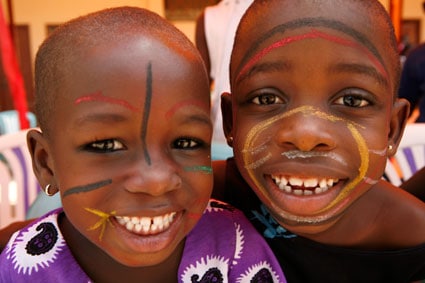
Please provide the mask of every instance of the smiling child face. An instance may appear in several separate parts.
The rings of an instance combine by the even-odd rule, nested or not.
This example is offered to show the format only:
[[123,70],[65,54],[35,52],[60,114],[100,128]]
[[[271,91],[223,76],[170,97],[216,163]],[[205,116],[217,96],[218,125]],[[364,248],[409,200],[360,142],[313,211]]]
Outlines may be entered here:
[[[262,5],[257,5],[250,15],[259,19],[255,22],[247,20],[241,27],[232,58],[231,69],[232,94],[226,98],[232,102],[231,110],[233,117],[230,135],[234,138],[233,147],[239,170],[279,223],[296,233],[317,233],[329,228],[347,208],[381,178],[388,153],[388,145],[397,146],[399,130],[402,126],[407,104],[397,102],[393,105],[395,84],[396,63],[388,39],[365,28],[370,22],[369,18],[352,12],[351,8],[365,10],[363,6],[346,1],[282,1],[267,1]],[[375,24],[379,32],[389,32],[381,18]]]
[[140,37],[127,42],[111,43],[96,47],[77,58],[70,70],[49,127],[49,165],[53,173],[54,185],[60,189],[64,209],[68,219],[78,231],[121,264],[132,266],[140,266],[156,264],[167,258],[177,247],[182,245],[184,238],[197,222],[206,206],[212,189],[212,176],[210,158],[210,143],[212,128],[209,116],[209,97],[207,78],[199,58],[169,43],[165,44],[157,40]]

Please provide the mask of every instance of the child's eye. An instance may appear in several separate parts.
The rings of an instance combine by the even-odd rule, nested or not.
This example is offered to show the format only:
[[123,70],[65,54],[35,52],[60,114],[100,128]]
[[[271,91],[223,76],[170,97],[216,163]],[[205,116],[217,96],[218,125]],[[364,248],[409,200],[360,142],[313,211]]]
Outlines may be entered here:
[[174,141],[173,146],[173,148],[180,149],[194,149],[199,147],[203,144],[202,143],[198,141],[191,138],[181,138]]
[[281,99],[277,96],[273,94],[261,94],[252,99],[252,102],[255,104],[262,105],[279,104],[283,103],[282,99]]
[[335,104],[344,105],[344,106],[361,108],[362,107],[368,106],[370,103],[370,102],[359,95],[345,95],[335,100]]
[[105,139],[107,140],[102,140],[93,142],[87,145],[86,148],[87,150],[95,152],[111,152],[119,150],[122,150],[125,146],[120,142],[114,139]]

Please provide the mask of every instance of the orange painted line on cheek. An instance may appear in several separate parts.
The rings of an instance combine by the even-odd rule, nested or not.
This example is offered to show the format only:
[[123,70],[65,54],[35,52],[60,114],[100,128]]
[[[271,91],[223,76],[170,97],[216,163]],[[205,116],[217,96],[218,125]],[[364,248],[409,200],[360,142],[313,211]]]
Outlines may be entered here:
[[132,111],[133,112],[139,112],[142,110],[140,109],[135,107],[126,101],[121,99],[117,99],[109,97],[103,95],[101,91],[98,91],[98,92],[77,98],[73,104],[77,105],[84,102],[99,101],[108,103],[122,106]]
[[209,106],[205,103],[199,100],[188,100],[177,103],[171,109],[166,112],[165,116],[168,120],[169,119],[180,109],[189,106],[194,106],[203,110],[208,113],[209,111]]
[[383,76],[388,80],[388,74],[385,69],[379,61],[368,49],[354,41],[349,40],[344,38],[332,35],[322,32],[313,29],[311,32],[299,35],[287,37],[280,40],[263,49],[257,53],[246,63],[237,76],[236,81],[240,80],[240,77],[247,73],[250,68],[254,65],[262,58],[268,54],[272,51],[278,48],[283,47],[289,44],[307,39],[313,39],[320,38],[346,46],[354,48],[360,50],[366,54],[369,60],[373,61],[372,62]]

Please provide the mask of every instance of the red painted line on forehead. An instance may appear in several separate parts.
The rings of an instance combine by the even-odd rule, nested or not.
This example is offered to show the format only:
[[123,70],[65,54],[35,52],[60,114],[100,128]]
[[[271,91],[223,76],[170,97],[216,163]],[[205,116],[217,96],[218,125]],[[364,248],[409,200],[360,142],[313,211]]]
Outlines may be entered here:
[[367,54],[367,56],[377,68],[382,75],[388,80],[388,73],[376,57],[365,47],[354,41],[350,40],[337,36],[332,35],[312,29],[312,31],[304,34],[293,36],[287,37],[280,40],[261,50],[252,57],[245,65],[241,70],[237,76],[236,81],[237,81],[254,65],[262,58],[275,49],[285,46],[289,44],[307,39],[312,39],[321,38],[333,42],[346,46],[361,50]]
[[169,119],[180,109],[189,106],[194,106],[201,109],[206,111],[207,113],[209,108],[207,103],[204,103],[199,100],[195,100],[190,99],[192,100],[188,100],[180,102],[174,105],[171,109],[166,112],[165,116],[168,120]]
[[141,110],[133,106],[125,100],[112,98],[110,97],[104,96],[101,91],[100,91],[93,94],[91,94],[77,98],[74,103],[76,104],[76,105],[84,102],[99,101],[118,105],[122,106],[134,112],[140,112]]

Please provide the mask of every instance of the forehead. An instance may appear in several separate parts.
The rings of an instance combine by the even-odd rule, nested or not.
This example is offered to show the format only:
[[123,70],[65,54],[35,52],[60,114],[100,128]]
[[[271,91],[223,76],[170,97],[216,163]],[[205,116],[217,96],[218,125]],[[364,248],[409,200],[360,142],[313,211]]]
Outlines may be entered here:
[[231,66],[232,82],[235,77],[252,57],[267,45],[276,40],[311,29],[327,30],[336,33],[368,50],[386,69],[392,72],[390,51],[386,51],[390,43],[388,33],[390,32],[383,16],[375,11],[372,15],[365,5],[348,1],[311,0],[287,1],[275,1],[271,0],[260,3],[254,3],[255,8],[249,10],[239,29],[232,58]]
[[[203,90],[208,87],[207,77],[201,61],[195,53],[181,48],[178,44],[145,37],[140,37],[124,42],[99,45],[95,47],[87,49],[72,61],[64,88],[69,91],[68,95],[86,93],[94,93],[102,89],[117,90],[122,89],[123,91],[131,87],[130,82],[135,86],[146,83],[146,78],[151,72],[152,78],[152,87],[169,88],[188,88],[181,91],[181,96],[195,96],[196,92],[187,90]],[[203,96],[199,95],[199,99],[203,99]]]

